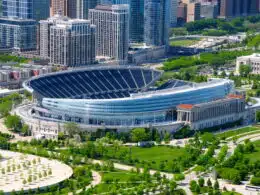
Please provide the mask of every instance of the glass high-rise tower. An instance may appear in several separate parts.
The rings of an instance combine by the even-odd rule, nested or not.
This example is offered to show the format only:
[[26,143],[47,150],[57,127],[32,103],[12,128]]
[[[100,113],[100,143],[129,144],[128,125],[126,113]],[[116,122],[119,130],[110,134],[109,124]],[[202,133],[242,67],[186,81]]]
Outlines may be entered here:
[[169,41],[169,34],[170,20],[170,16],[171,0],[145,0],[144,7],[144,42],[148,45],[160,46],[164,45],[168,45]]
[[33,19],[39,21],[39,20],[48,18],[49,16],[50,1],[48,0],[2,0],[2,15],[5,17],[11,18],[28,19]]
[[131,0],[130,5],[130,14],[131,12],[130,21],[130,41],[133,42],[143,42],[144,40],[144,0]]
[[144,40],[144,0],[100,0],[100,4],[106,5],[107,4],[128,4],[129,6],[130,11],[129,20],[129,38],[130,42],[135,43],[143,42]]

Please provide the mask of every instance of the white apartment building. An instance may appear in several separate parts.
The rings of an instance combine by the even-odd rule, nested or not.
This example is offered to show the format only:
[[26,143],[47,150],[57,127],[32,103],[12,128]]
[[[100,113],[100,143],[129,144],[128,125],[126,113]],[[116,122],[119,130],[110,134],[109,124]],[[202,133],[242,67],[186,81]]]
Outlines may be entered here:
[[50,62],[51,64],[68,66],[73,67],[89,65],[95,63],[95,36],[96,30],[95,26],[91,24],[89,20],[77,19],[70,19],[66,17],[55,16],[47,20],[40,21],[40,55],[46,58],[50,58]]
[[96,25],[96,52],[97,56],[106,56],[117,62],[119,64],[126,64],[128,59],[129,37],[129,5],[123,4],[117,5],[99,5],[94,8],[96,9],[89,9],[89,18],[92,24]]
[[240,66],[243,65],[249,65],[251,68],[251,73],[254,74],[260,74],[260,54],[254,53],[254,54],[247,56],[242,56],[237,58],[236,63],[236,74],[239,74]]

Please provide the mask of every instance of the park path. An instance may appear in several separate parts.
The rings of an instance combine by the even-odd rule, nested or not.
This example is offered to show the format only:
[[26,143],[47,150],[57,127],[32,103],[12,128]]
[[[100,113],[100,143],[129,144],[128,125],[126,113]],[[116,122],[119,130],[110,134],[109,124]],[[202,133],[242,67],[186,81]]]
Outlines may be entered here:
[[[96,186],[97,185],[101,183],[102,179],[101,175],[97,171],[91,170],[92,174],[92,180],[90,184],[86,186],[85,190],[87,190],[91,188]],[[80,189],[76,191],[76,194],[82,193],[81,192],[85,189]],[[73,192],[69,192],[68,195],[73,195]]]
[[[220,179],[219,182],[220,188],[226,187],[229,191],[232,191],[232,189],[235,189],[235,191],[244,195],[258,195],[259,193],[255,191],[250,191],[245,189],[246,185],[250,182],[242,182],[242,184],[240,185],[236,185],[228,183],[226,180]],[[245,142],[244,141],[248,139],[249,140],[253,142],[256,141],[260,140],[260,133],[248,135],[245,133],[243,137],[241,137],[234,143],[232,140],[227,143],[228,147],[228,156],[231,156],[234,152],[237,145],[237,144],[241,144]],[[209,176],[205,178],[210,178]]]
[[[119,163],[112,163],[114,164],[114,168],[121,170],[128,171],[136,170],[137,168],[135,166],[131,166]],[[182,189],[186,192],[187,195],[192,195],[192,193],[189,188],[189,184],[188,182],[188,186],[185,182],[184,185],[179,185],[178,187]],[[170,180],[174,178],[174,174],[164,172],[160,172],[159,170],[160,175],[165,177]],[[101,165],[105,162],[101,160],[91,160],[91,163],[95,164],[99,164]],[[156,173],[157,172],[158,172],[159,171],[154,170],[149,170],[149,174],[152,175]],[[145,170],[142,168],[140,168],[140,172],[142,172]]]

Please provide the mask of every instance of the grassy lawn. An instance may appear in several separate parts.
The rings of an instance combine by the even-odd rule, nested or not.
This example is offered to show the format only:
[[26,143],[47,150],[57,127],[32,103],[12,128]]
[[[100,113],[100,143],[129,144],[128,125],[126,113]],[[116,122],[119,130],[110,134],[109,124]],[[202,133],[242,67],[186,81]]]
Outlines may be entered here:
[[187,152],[184,151],[186,150],[182,148],[159,146],[154,146],[156,147],[148,148],[142,148],[136,147],[132,148],[132,150],[133,158],[137,158],[141,160],[153,161],[157,162],[176,159],[182,156]]
[[191,46],[196,44],[200,41],[202,40],[198,38],[196,39],[195,37],[194,39],[190,39],[176,40],[172,40],[170,43],[171,46],[185,46],[183,47],[187,46]]
[[[120,147],[119,151],[116,154],[112,148],[108,148],[108,156],[112,158],[113,159],[119,159],[119,157],[120,153],[124,152],[128,152],[128,154],[131,150],[131,155],[133,160],[133,164],[138,165],[143,168],[144,164],[149,164],[152,169],[155,169],[160,170],[160,166],[161,162],[170,162],[186,155],[188,155],[187,154],[184,148],[171,147],[165,146],[155,146],[150,148],[130,147]],[[165,167],[165,171],[171,171],[166,167]],[[118,160],[120,161],[124,163],[125,163],[124,160]]]
[[255,141],[254,143],[256,151],[250,154],[245,154],[245,157],[250,159],[250,161],[254,162],[258,160],[260,160],[260,139],[259,141]]
[[[143,180],[139,174],[138,176],[138,174],[125,171],[116,170],[112,172],[100,172],[102,176],[102,183],[96,186],[95,189],[97,194],[100,193],[109,192],[116,182],[120,183],[122,189],[134,187],[138,186],[142,181],[143,183]],[[140,183],[138,183],[139,181]]]
[[221,139],[225,139],[231,137],[236,136],[243,133],[246,133],[258,130],[260,130],[260,127],[254,126],[250,126],[252,127],[245,127],[240,129],[229,131],[222,133],[216,135],[217,137]]
[[233,192],[227,191],[229,192],[222,192],[222,195],[243,195],[237,192]]

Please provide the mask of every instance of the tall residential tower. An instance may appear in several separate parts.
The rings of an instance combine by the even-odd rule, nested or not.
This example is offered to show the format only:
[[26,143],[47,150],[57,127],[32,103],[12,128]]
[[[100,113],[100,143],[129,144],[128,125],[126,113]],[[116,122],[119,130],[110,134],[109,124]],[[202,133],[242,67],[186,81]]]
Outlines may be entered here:
[[51,0],[51,16],[58,14],[62,16],[67,16],[71,18],[86,19],[88,18],[88,10],[94,8],[98,5],[100,1],[98,0]]
[[13,49],[17,51],[26,51],[35,50],[36,48],[36,35],[37,25],[35,20],[24,19],[6,18],[0,18],[0,48],[3,49]]
[[96,25],[96,52],[98,56],[105,56],[109,57],[114,60],[119,64],[123,64],[127,63],[128,58],[129,36],[129,5],[123,4],[118,5],[99,5],[94,9],[89,9],[89,19],[91,20],[92,24]]
[[50,16],[54,16],[54,15],[58,14],[62,16],[66,16],[67,14],[67,0],[51,0],[50,15]]
[[55,16],[52,18],[47,19],[49,20],[40,21],[40,55],[45,58],[49,57],[51,64],[61,65],[73,67],[89,65],[95,63],[95,26],[91,24],[89,20],[75,19],[69,19],[65,17]]

